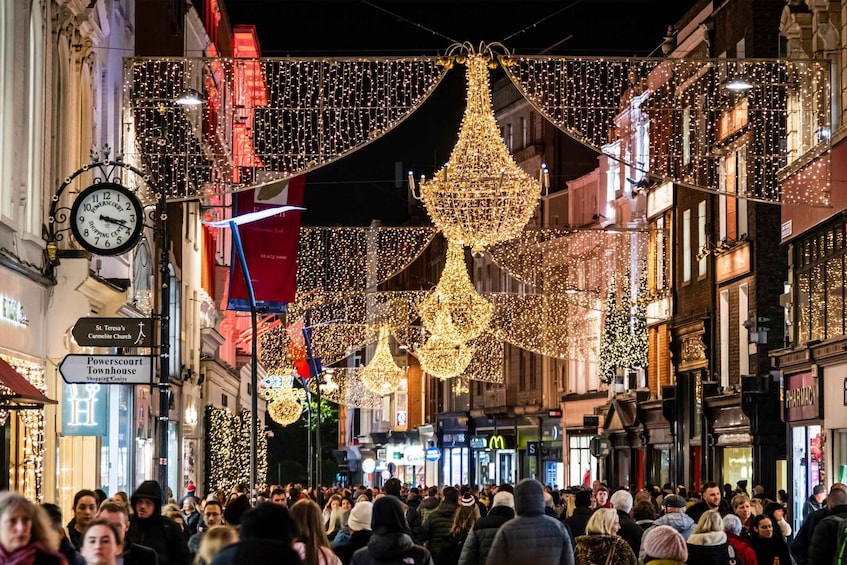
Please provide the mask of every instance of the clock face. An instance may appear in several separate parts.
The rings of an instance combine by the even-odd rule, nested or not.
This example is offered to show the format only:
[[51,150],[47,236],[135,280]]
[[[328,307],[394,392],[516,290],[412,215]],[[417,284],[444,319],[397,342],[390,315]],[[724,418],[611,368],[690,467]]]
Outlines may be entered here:
[[141,234],[143,226],[143,213],[142,208],[136,196],[124,186],[112,183],[99,183],[82,190],[73,203],[71,214],[71,226],[76,241],[87,250],[99,255],[117,255],[125,252],[134,246]]

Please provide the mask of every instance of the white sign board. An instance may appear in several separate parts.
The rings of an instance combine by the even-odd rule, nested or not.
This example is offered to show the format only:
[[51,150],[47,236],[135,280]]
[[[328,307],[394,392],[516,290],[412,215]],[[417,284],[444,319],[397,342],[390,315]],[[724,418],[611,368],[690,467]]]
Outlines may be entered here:
[[65,357],[58,368],[65,382],[69,384],[93,383],[106,384],[150,384],[152,380],[152,358],[148,356],[118,355],[98,355],[70,354]]

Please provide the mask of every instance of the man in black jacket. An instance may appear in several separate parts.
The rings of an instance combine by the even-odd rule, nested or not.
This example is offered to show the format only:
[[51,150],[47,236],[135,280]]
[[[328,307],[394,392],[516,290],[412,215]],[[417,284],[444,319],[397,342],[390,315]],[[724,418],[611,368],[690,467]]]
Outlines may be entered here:
[[106,520],[111,523],[115,524],[122,536],[123,540],[122,548],[120,556],[122,560],[123,565],[158,565],[158,559],[155,549],[132,543],[131,539],[127,535],[130,523],[128,510],[125,505],[118,502],[107,500],[101,504],[97,518]]
[[838,537],[840,523],[847,518],[847,492],[838,488],[832,488],[827,498],[827,516],[820,521],[814,529],[808,549],[808,564],[824,564],[833,563],[838,550]]
[[722,517],[725,516],[731,512],[728,502],[721,497],[721,490],[717,483],[711,482],[705,482],[702,487],[702,501],[693,505],[687,509],[686,513],[696,524],[704,512],[717,509]]
[[565,520],[566,525],[569,527],[574,539],[579,536],[585,535],[585,530],[588,522],[593,512],[591,508],[591,496],[592,492],[588,490],[581,490],[576,493],[574,497],[574,510],[571,516]]
[[150,547],[156,551],[160,565],[189,565],[190,557],[185,538],[179,526],[161,514],[162,500],[162,493],[161,488],[157,481],[149,480],[143,482],[136,490],[131,497],[131,502],[134,512],[126,537],[134,543]]
[[[798,565],[805,565],[809,562],[809,548],[813,534],[817,525],[828,515],[828,511],[826,507],[820,509],[812,512],[803,520],[800,528],[794,533],[794,540],[790,547],[792,555]],[[841,490],[847,492],[847,486],[842,483],[836,483],[832,486],[832,490]]]
[[349,565],[353,555],[357,550],[367,546],[372,534],[371,526],[372,516],[372,503],[367,501],[362,501],[355,504],[349,515],[348,524],[351,534],[348,542],[332,548],[341,561],[343,565]]

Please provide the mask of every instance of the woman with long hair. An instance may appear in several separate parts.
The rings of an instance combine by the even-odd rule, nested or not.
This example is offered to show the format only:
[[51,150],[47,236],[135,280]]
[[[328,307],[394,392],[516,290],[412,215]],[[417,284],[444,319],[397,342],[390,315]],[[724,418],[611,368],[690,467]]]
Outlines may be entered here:
[[290,512],[299,533],[299,542],[294,545],[294,549],[298,552],[305,565],[341,565],[341,561],[331,549],[326,533],[321,510],[317,503],[308,499],[304,499],[295,503],[291,508]]
[[477,512],[476,505],[472,506],[461,506],[455,511],[450,531],[448,535],[444,540],[440,549],[436,560],[439,565],[458,565],[459,560],[463,547],[465,541],[470,531],[477,521]]
[[220,550],[238,541],[238,533],[233,527],[224,525],[210,527],[204,534],[200,546],[193,562],[194,565],[210,565],[215,557]]
[[779,558],[779,564],[788,564],[792,563],[788,547],[782,536],[774,534],[774,525],[771,519],[762,513],[753,517],[751,521],[751,525],[748,535],[751,545],[756,554],[757,561],[761,565],[769,565],[775,562],[775,558]]
[[0,494],[0,564],[29,565],[66,565],[65,558],[57,551],[59,544],[59,536],[50,526],[45,511],[16,492],[5,491]]
[[620,530],[620,523],[617,511],[606,508],[598,508],[591,516],[586,526],[586,535],[576,537],[574,552],[574,565],[588,565],[592,564],[609,565],[636,565],[636,557],[630,545],[616,533]]
[[735,557],[735,550],[729,545],[727,536],[725,532],[724,523],[718,511],[711,510],[703,513],[698,522],[693,533],[687,541],[688,547],[688,564],[695,565],[713,565],[730,563],[731,557]]

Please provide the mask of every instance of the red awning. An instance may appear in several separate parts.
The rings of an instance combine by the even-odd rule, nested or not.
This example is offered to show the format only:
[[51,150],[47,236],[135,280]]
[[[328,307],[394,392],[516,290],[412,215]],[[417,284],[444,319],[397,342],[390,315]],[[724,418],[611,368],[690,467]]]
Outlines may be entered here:
[[[4,360],[0,357],[0,385],[11,391],[11,394],[4,394],[4,391],[0,390],[0,404],[5,405],[12,403],[18,404],[19,403],[40,405],[47,404],[56,404],[57,402],[48,398],[23,376]],[[4,406],[2,407],[9,408],[14,406]]]

